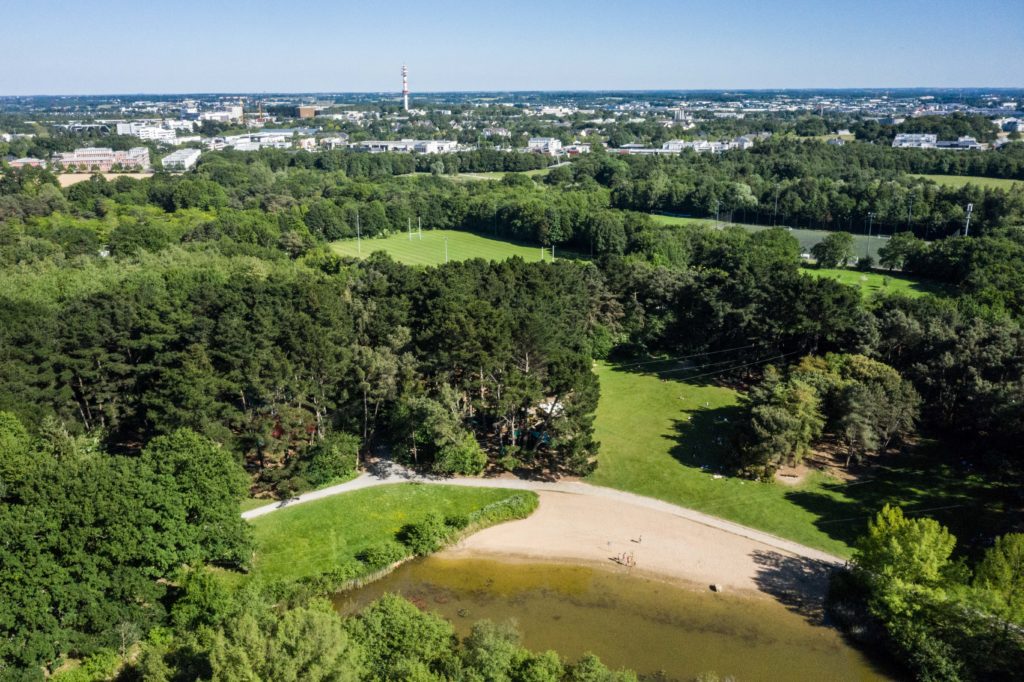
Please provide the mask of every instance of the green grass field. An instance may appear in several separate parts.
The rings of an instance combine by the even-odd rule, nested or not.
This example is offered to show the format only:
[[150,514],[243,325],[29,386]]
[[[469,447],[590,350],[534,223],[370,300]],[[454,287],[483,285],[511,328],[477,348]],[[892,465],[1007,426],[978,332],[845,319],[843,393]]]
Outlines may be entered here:
[[[405,232],[378,239],[362,239],[362,258],[375,251],[384,251],[400,262],[412,265],[437,265],[445,262],[445,241],[447,240],[448,260],[453,261],[481,258],[488,260],[503,260],[516,256],[530,262],[542,260],[541,246],[530,246],[456,230],[423,230],[421,240],[414,231],[411,241]],[[336,254],[352,257],[360,257],[356,240],[347,239],[331,243],[331,248]],[[550,248],[542,259],[550,261]]]
[[701,370],[656,374],[681,368],[678,363],[667,362],[623,369],[602,362],[598,368],[602,391],[596,419],[596,437],[601,443],[598,468],[588,479],[594,483],[659,498],[760,529],[842,556],[850,556],[851,544],[885,502],[900,503],[910,513],[920,511],[950,526],[962,538],[972,537],[978,527],[991,528],[1003,525],[1004,512],[1012,506],[1011,491],[977,476],[963,474],[936,453],[896,457],[870,466],[856,482],[844,483],[812,471],[801,486],[761,483],[725,476],[715,479],[729,453],[731,433],[740,415],[736,391],[708,384],[680,380]]
[[935,182],[938,184],[956,188],[962,187],[968,184],[972,184],[980,187],[987,188],[1010,190],[1012,187],[1020,191],[1024,191],[1024,181],[976,176],[935,175],[931,174],[910,174],[914,177],[927,179]]
[[884,292],[897,292],[912,297],[917,297],[927,295],[943,295],[947,292],[941,284],[918,280],[906,275],[875,272],[866,272],[855,270],[831,269],[807,267],[802,271],[810,276],[829,278],[845,284],[858,287],[865,297]]
[[[681,217],[652,214],[651,216],[658,224],[669,225],[699,224],[711,227],[731,225],[736,225],[751,232],[772,229],[768,226],[728,222],[724,221],[717,222],[713,219]],[[867,253],[877,260],[879,248],[886,243],[888,236],[873,236],[868,238],[866,234],[853,234],[856,230],[865,231],[866,225],[852,225],[849,230],[853,235],[854,243],[854,254],[859,257]],[[792,235],[797,238],[802,252],[809,252],[811,248],[829,234],[829,231],[779,226],[789,230]]]
[[404,525],[422,520],[432,510],[447,516],[470,513],[490,504],[518,494],[523,491],[433,485],[397,484],[359,490],[280,510],[252,521],[257,547],[253,575],[268,580],[294,579],[323,573],[352,560],[365,549],[393,538]]

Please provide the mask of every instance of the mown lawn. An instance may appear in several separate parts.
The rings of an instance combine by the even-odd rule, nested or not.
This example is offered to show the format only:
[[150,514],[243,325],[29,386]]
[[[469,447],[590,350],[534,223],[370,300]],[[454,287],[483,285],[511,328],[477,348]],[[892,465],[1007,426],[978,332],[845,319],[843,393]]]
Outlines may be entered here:
[[396,533],[407,524],[421,521],[431,510],[447,516],[468,514],[500,500],[517,495],[522,495],[524,491],[418,484],[397,484],[359,490],[283,509],[252,520],[257,546],[253,576],[269,580],[287,580],[320,574],[349,562],[370,547],[395,538]]
[[833,279],[845,284],[858,287],[865,297],[884,292],[896,292],[913,297],[928,295],[944,295],[946,291],[942,284],[919,279],[896,273],[866,272],[857,270],[817,268],[808,267],[802,271],[808,275]]
[[947,186],[957,188],[970,184],[985,188],[1001,189],[1008,190],[1015,187],[1017,190],[1024,191],[1024,181],[998,178],[991,178],[979,176],[966,176],[946,175],[924,174],[910,174],[916,177],[923,178],[934,181],[938,184]]
[[1000,525],[1006,511],[1012,507],[1011,491],[960,469],[946,453],[931,452],[885,460],[865,469],[859,479],[847,484],[813,471],[801,486],[760,483],[722,475],[732,432],[739,417],[738,392],[711,384],[688,382],[682,379],[708,370],[679,371],[681,364],[669,362],[620,369],[600,362],[601,397],[596,418],[596,436],[601,444],[598,469],[588,479],[593,483],[635,492],[693,508],[842,556],[850,556],[853,541],[864,529],[869,519],[887,502],[902,504],[907,511],[937,517],[963,539]]
[[[415,230],[410,240],[408,233],[401,233],[378,239],[362,238],[360,255],[356,239],[349,239],[332,242],[331,247],[336,254],[352,257],[365,257],[375,251],[384,251],[400,262],[412,265],[437,265],[445,262],[445,243],[447,239],[448,260],[458,261],[476,258],[498,261],[518,256],[529,262],[542,260],[542,250],[540,246],[529,246],[458,230],[423,230],[421,238]],[[550,249],[543,256],[543,260],[551,260]]]

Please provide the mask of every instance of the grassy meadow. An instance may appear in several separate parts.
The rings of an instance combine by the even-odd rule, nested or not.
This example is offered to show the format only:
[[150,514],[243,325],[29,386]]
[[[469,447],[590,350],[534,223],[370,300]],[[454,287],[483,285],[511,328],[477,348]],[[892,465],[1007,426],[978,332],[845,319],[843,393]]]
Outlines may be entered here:
[[251,521],[257,546],[253,575],[268,580],[289,580],[321,574],[353,560],[366,549],[395,538],[396,533],[405,525],[423,520],[429,512],[436,511],[444,516],[467,515],[488,505],[516,495],[522,495],[524,491],[417,484],[396,484],[358,490],[279,510]]
[[[518,256],[529,262],[550,260],[550,248],[543,254],[540,246],[529,246],[458,230],[423,230],[421,239],[415,231],[411,240],[405,232],[382,238],[362,239],[360,256],[365,257],[375,251],[384,251],[400,262],[411,265],[437,265],[445,262],[445,243],[447,239],[448,260],[457,261],[479,258],[496,261]],[[359,246],[354,238],[332,242],[331,247],[336,254],[351,257],[360,257]]]
[[945,293],[944,287],[940,284],[917,279],[897,273],[867,272],[856,270],[819,268],[807,267],[802,271],[811,276],[833,279],[847,285],[858,287],[864,297],[869,297],[879,293],[888,292],[895,292],[912,297],[917,297],[927,295],[941,295]]
[[932,174],[910,174],[916,177],[930,180],[941,185],[958,188],[971,184],[984,188],[1009,190],[1013,188],[1024,192],[1024,181],[1007,179],[975,176],[938,175]]
[[845,557],[851,555],[853,542],[864,530],[869,519],[886,503],[900,503],[910,515],[918,511],[936,518],[965,540],[979,528],[1000,526],[999,520],[1012,503],[1011,492],[998,484],[961,470],[945,453],[927,452],[883,459],[865,469],[851,482],[840,481],[813,470],[799,486],[758,482],[725,476],[732,432],[740,416],[738,392],[701,381],[686,381],[684,377],[699,374],[702,370],[682,371],[679,362],[663,362],[631,367],[600,363],[597,370],[602,386],[596,421],[596,438],[601,444],[598,469],[588,478],[590,482],[662,499],[759,529]]

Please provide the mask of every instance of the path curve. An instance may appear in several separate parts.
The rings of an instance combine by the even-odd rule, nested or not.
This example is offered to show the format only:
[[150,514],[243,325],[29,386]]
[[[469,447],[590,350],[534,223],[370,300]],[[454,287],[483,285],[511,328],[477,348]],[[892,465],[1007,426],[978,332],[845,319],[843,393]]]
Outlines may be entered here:
[[455,486],[557,492],[610,499],[689,520],[766,545],[793,555],[829,564],[845,564],[843,558],[752,528],[688,508],[646,496],[578,481],[564,481],[548,482],[509,478],[449,478],[421,475],[394,463],[383,462],[373,470],[344,483],[303,494],[287,501],[270,504],[243,512],[241,516],[246,520],[257,518],[281,509],[361,489],[405,483],[437,484]]

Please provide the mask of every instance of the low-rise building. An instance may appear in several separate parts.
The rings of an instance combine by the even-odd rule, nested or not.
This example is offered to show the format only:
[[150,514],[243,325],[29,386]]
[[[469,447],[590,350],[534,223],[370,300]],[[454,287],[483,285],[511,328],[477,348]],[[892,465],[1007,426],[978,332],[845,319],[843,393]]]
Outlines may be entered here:
[[12,168],[22,168],[28,166],[40,168],[46,168],[46,163],[44,160],[30,157],[24,157],[11,160],[7,164]]
[[143,140],[152,140],[172,144],[176,143],[176,132],[175,130],[147,124],[134,122],[116,123],[116,133],[120,135],[137,137]]
[[450,140],[424,140],[403,139],[399,140],[369,140],[356,143],[352,146],[356,149],[373,153],[390,152],[413,152],[425,154],[447,153],[457,151],[458,142]]
[[59,153],[54,156],[54,163],[70,169],[78,169],[86,171],[97,170],[104,172],[109,172],[116,166],[126,169],[136,168],[148,170],[150,166],[149,148],[143,147],[137,147],[124,151],[115,151],[110,148],[87,147],[77,149],[72,152]]
[[559,154],[562,148],[562,143],[558,138],[542,137],[535,137],[529,139],[527,146],[527,151],[546,154],[554,156]]
[[179,149],[170,154],[162,159],[161,163],[165,170],[175,170],[182,171],[191,169],[195,166],[201,155],[200,149]]
[[937,135],[933,134],[905,133],[898,133],[893,140],[892,146],[896,148],[936,148],[937,144]]

